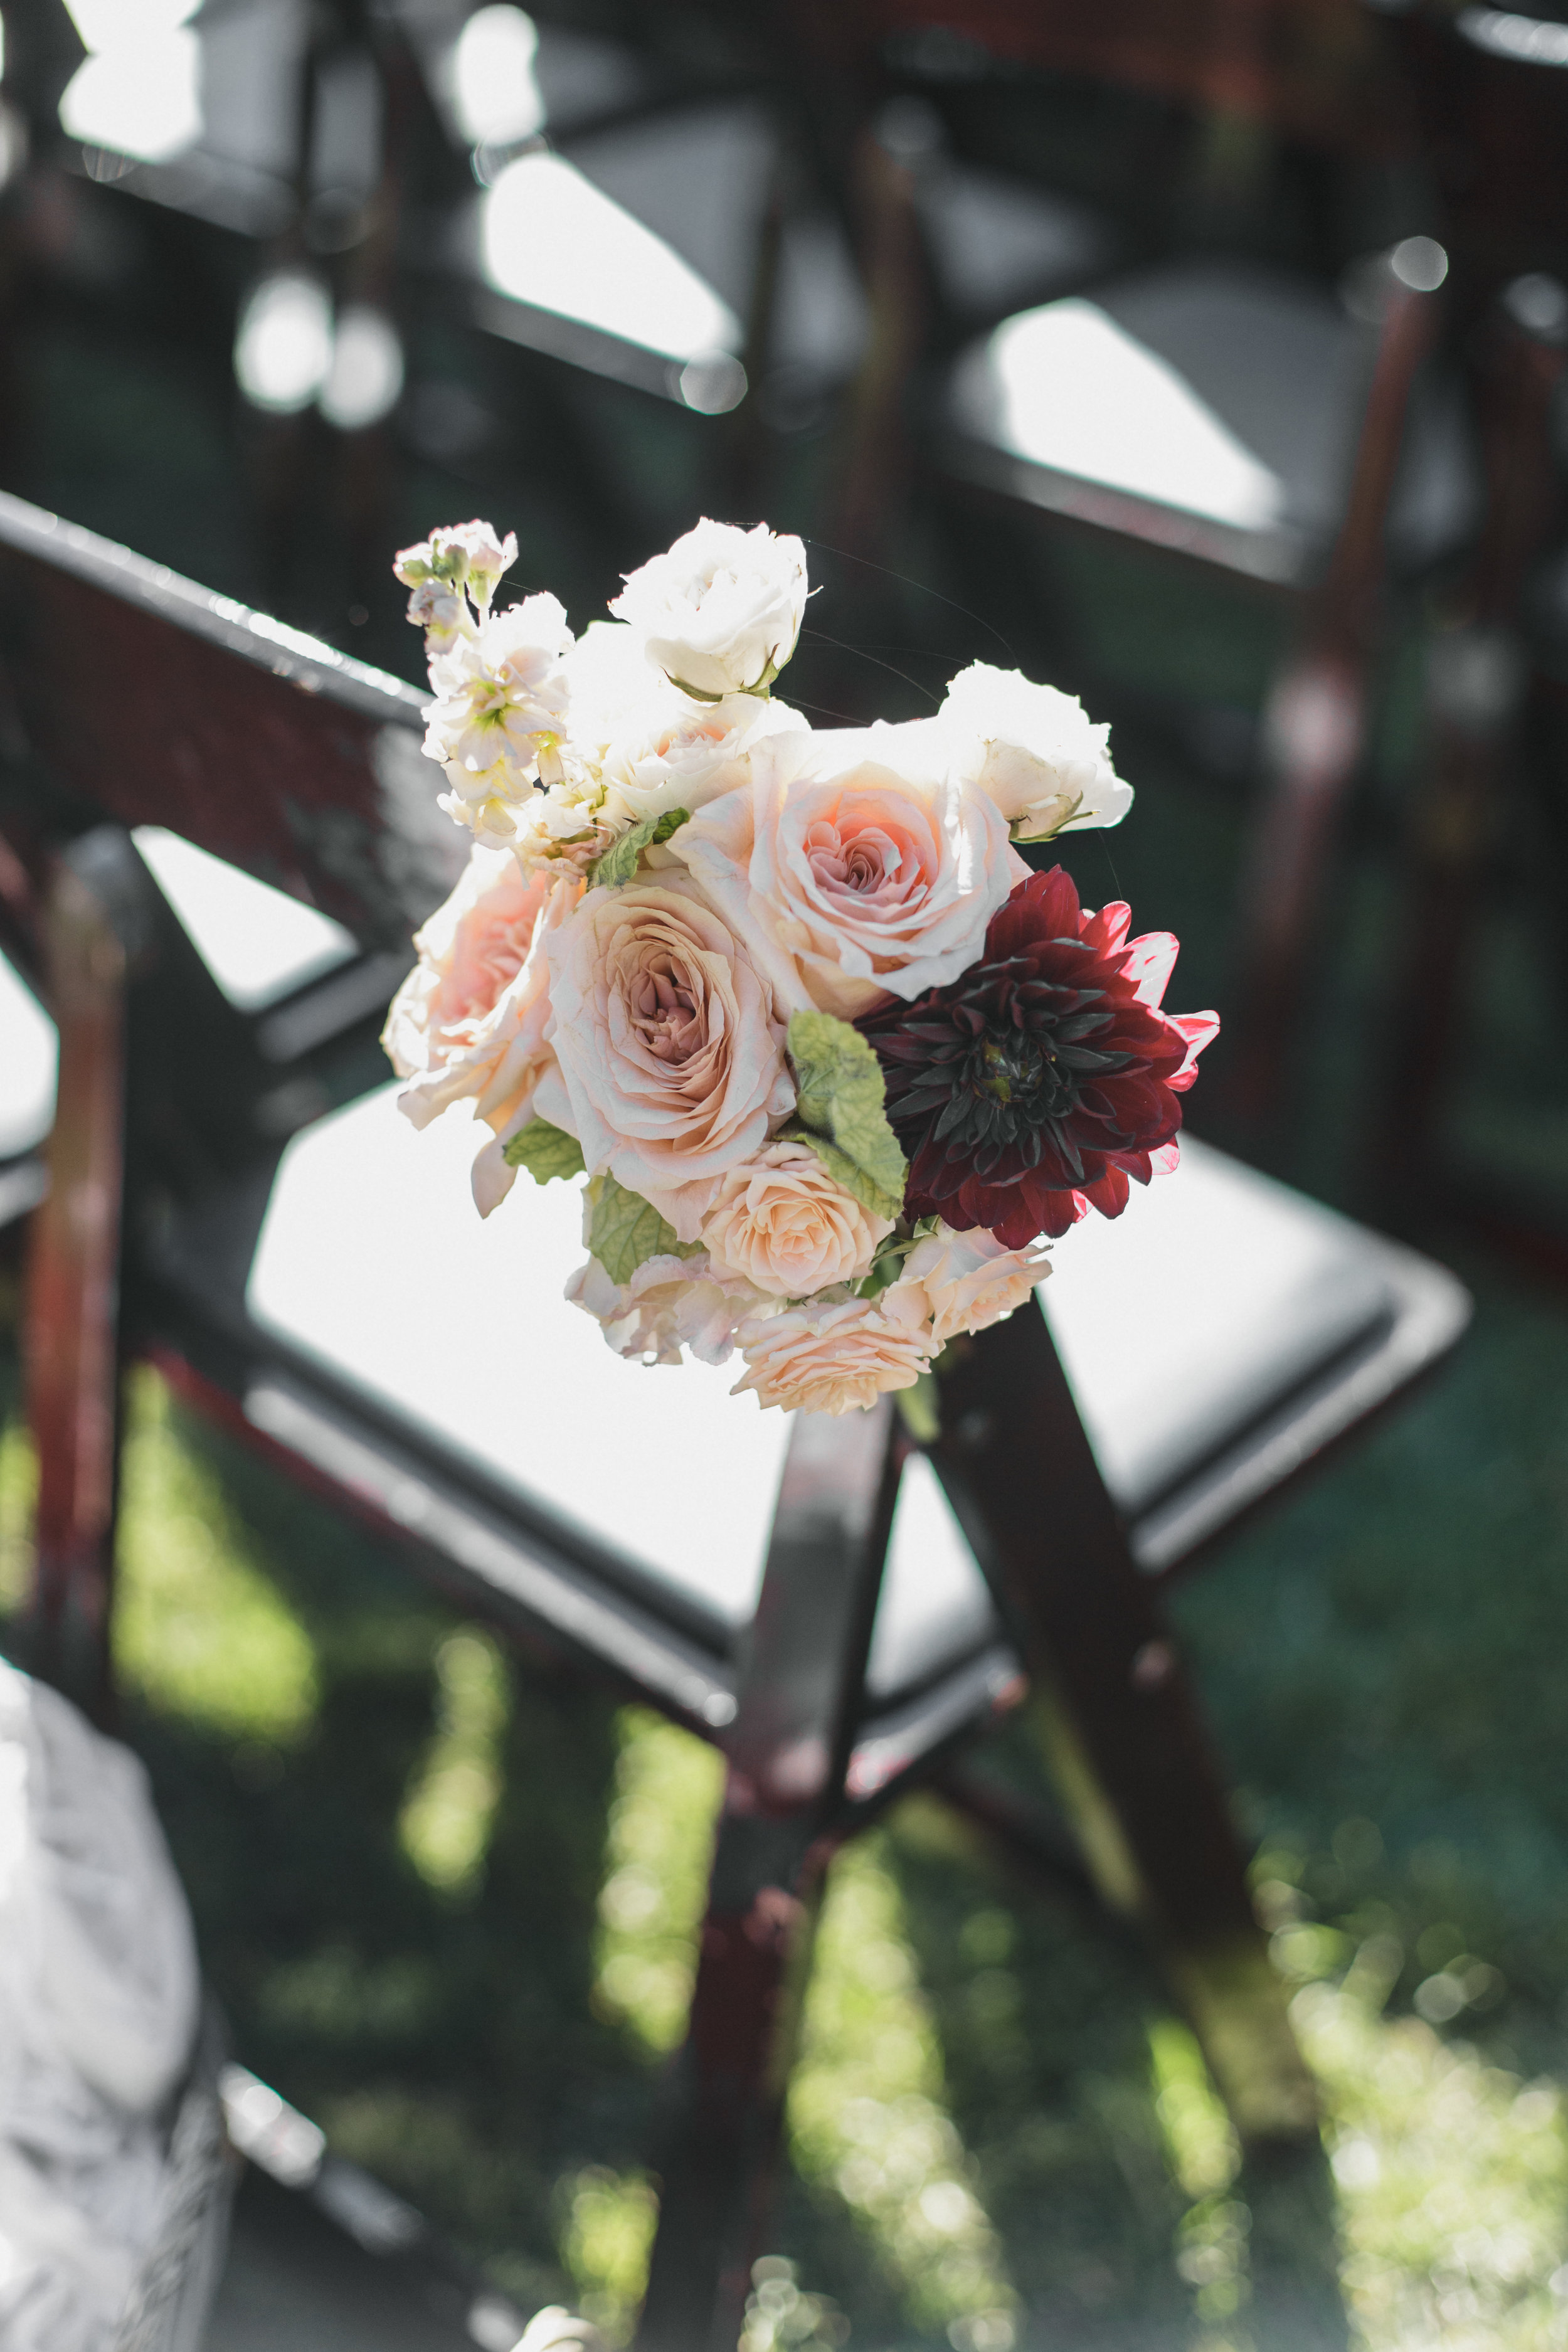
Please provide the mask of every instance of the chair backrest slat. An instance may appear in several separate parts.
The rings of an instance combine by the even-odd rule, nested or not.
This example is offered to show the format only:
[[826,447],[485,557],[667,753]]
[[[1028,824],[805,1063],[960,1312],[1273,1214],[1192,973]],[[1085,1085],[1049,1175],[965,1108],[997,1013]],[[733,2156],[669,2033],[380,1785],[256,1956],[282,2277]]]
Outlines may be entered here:
[[161,824],[342,920],[366,948],[398,944],[447,892],[464,861],[463,838],[436,805],[437,773],[418,752],[420,696],[414,688],[9,496],[0,495],[0,594],[14,703],[28,744],[57,791],[79,802],[83,820]]

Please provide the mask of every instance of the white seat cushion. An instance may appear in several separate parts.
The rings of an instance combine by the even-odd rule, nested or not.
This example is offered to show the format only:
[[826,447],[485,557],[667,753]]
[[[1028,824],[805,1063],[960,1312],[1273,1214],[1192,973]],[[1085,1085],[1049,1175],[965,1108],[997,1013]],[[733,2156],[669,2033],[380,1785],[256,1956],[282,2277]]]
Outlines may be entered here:
[[0,956],[0,1161],[34,1150],[46,1139],[53,1121],[57,1065],[57,1032],[48,1016],[9,963]]
[[1111,282],[1090,300],[1073,296],[1011,316],[961,358],[952,383],[953,418],[965,432],[1014,457],[1252,533],[1287,527],[1316,539],[1332,532],[1342,509],[1374,339],[1323,294],[1270,272],[1222,262],[1185,262]]
[[[740,1367],[647,1368],[616,1359],[589,1317],[563,1302],[562,1285],[581,1258],[579,1188],[523,1181],[486,1223],[471,1209],[467,1178],[478,1134],[458,1112],[419,1135],[399,1115],[391,1086],[300,1133],[284,1153],[252,1267],[247,1302],[258,1325],[533,1501],[581,1527],[732,1627],[745,1622],[754,1604],[789,1429],[788,1417],[728,1393]],[[1192,1142],[1180,1171],[1139,1192],[1116,1223],[1092,1218],[1060,1243],[1043,1299],[1108,1481],[1131,1510],[1364,1328],[1379,1293],[1358,1229]],[[872,1661],[872,1688],[885,1693],[983,1637],[992,1622],[984,1584],[928,1465],[917,1465],[900,1498]]]

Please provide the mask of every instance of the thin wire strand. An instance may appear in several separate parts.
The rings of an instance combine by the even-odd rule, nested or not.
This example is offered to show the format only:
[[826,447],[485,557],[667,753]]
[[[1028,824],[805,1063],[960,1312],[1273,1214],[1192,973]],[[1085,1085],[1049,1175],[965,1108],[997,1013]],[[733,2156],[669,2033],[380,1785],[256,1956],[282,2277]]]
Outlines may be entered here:
[[862,646],[831,636],[821,631],[802,629],[802,639],[831,646],[868,661],[874,666],[899,678],[936,706],[939,698],[931,690],[892,664],[881,659]]
[[1009,639],[982,616],[931,587],[928,583],[816,539],[804,536],[804,543],[846,561],[856,562],[886,577],[932,597],[985,630],[1004,649],[1016,665],[1016,656]]

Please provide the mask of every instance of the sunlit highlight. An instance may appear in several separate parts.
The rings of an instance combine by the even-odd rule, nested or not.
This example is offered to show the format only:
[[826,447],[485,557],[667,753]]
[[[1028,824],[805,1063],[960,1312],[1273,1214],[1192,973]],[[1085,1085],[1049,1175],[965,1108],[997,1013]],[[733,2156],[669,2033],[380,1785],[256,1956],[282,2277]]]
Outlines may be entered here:
[[339,317],[330,365],[320,396],[321,411],[331,424],[345,431],[367,428],[389,414],[402,394],[405,373],[403,349],[395,329],[384,314],[367,306],[351,306]]
[[682,257],[563,158],[538,152],[521,158],[503,169],[484,201],[482,241],[484,274],[505,295],[687,362],[733,349],[741,340],[740,323],[729,307]]
[[1013,317],[993,333],[985,354],[1000,409],[995,438],[1013,454],[1055,469],[1246,530],[1266,529],[1281,520],[1284,492],[1279,478],[1255,457],[1171,366],[1089,301],[1071,297]]
[[256,1012],[351,958],[356,950],[351,934],[332,919],[161,827],[134,828],[134,844],[224,994],[240,1010]]
[[455,47],[452,63],[452,98],[460,130],[472,145],[500,146],[528,138],[543,126],[546,110],[534,70],[539,35],[531,16],[510,4],[481,6],[467,22]]
[[70,16],[89,54],[70,79],[59,101],[59,121],[69,137],[150,163],[165,162],[193,145],[204,129],[199,86],[199,40],[186,24],[198,0],[66,0]]
[[5,958],[0,957],[0,1035],[5,1046],[0,1057],[0,1161],[29,1150],[41,1141],[52,1122],[57,1067],[57,1033],[47,1014]]
[[288,272],[266,280],[255,289],[242,313],[235,347],[235,373],[241,390],[254,405],[277,414],[293,413],[307,407],[321,392],[333,363],[333,340],[331,310],[326,292],[312,278]]

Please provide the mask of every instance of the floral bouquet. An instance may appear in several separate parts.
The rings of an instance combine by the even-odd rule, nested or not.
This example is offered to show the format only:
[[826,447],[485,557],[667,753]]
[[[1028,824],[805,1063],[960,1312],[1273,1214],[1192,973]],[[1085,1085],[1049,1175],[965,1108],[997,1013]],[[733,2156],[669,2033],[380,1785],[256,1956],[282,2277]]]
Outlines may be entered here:
[[931,719],[820,730],[771,691],[795,647],[808,591],[799,540],[705,520],[627,579],[610,613],[575,639],[552,594],[494,607],[517,543],[479,521],[438,530],[395,560],[427,644],[432,689],[425,749],[447,778],[441,805],[475,836],[467,874],[417,937],[418,961],[392,1005],[384,1039],[416,1127],[464,1099],[491,1132],[473,1164],[474,1198],[489,1216],[524,1170],[537,1183],[584,1176],[584,1263],[565,1289],[620,1355],[660,1364],[742,1358],[742,1389],[766,1404],[837,1413],[915,1386],[946,1344],[1010,1314],[1048,1272],[1045,1244],[1092,1209],[1116,1216],[1137,1181],[1175,1165],[1183,1095],[1217,1019],[1161,1012],[1177,943],[1168,933],[1130,939],[1126,905],[1085,911],[1065,871],[1034,872],[1012,845],[1120,822],[1132,800],[1078,700],[981,663],[957,676]]

